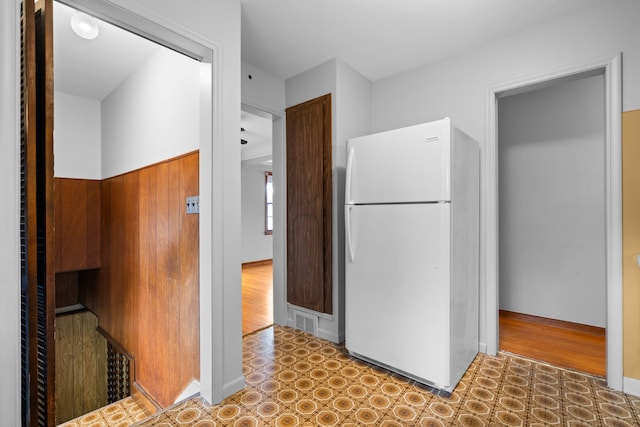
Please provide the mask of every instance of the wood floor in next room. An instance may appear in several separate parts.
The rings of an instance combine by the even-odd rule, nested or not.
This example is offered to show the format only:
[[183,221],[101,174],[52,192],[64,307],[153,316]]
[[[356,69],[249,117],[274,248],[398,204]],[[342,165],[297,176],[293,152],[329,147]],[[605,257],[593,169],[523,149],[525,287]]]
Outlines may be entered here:
[[547,362],[561,367],[568,368],[604,377],[606,373],[606,364],[605,329],[591,326],[500,310],[499,314],[500,350],[520,355],[533,359]]
[[242,334],[245,335],[273,324],[273,267],[272,260],[265,260],[256,262],[243,264],[242,269]]

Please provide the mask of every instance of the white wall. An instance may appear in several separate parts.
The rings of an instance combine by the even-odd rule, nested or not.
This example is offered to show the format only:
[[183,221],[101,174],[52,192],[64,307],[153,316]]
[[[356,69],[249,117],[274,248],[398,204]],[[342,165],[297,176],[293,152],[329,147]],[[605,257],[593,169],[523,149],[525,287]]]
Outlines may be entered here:
[[285,81],[276,77],[269,73],[249,63],[242,61],[242,102],[264,111],[273,113],[284,112],[285,106]]
[[[320,316],[318,335],[335,342],[342,342],[344,338],[344,198],[344,181],[346,162],[346,140],[351,137],[363,135],[370,132],[371,124],[371,83],[364,77],[341,60],[333,59],[305,72],[286,80],[286,106],[290,107],[328,93],[332,93],[332,198],[333,208],[332,212],[333,230],[333,315],[329,318]],[[291,321],[293,312],[289,311],[288,317]]]
[[168,49],[161,49],[150,57],[146,62],[102,101],[102,177],[108,178],[199,149],[200,68],[197,61]]
[[500,40],[478,49],[382,80],[376,81],[373,86],[373,131],[380,131],[415,124],[448,116],[462,129],[476,139],[483,143],[484,137],[486,91],[491,86],[547,73],[623,52],[623,110],[640,109],[640,79],[635,78],[640,72],[640,28],[637,24],[637,17],[640,13],[640,3],[633,0],[621,0],[613,2],[604,2],[602,7],[587,10],[528,30]]
[[55,114],[54,119],[54,176],[68,178],[101,179],[101,105],[99,101],[56,91],[54,95]]
[[242,261],[243,263],[263,260],[272,259],[273,255],[273,240],[272,235],[265,235],[265,172],[271,171],[271,166],[260,164],[252,164],[249,162],[242,162]]
[[[623,52],[623,106],[625,110],[640,108],[640,79],[635,78],[640,74],[640,29],[636,19],[640,14],[640,2],[629,0],[622,0],[614,2],[605,2],[602,7],[587,10],[528,30],[500,40],[475,50],[373,83],[373,131],[380,131],[450,116],[454,123],[484,146],[487,94],[488,88],[564,69],[605,57],[609,58],[619,52]],[[480,314],[480,342],[486,344],[486,287],[484,281],[484,267],[481,255]],[[485,237],[481,234],[481,247]],[[484,195],[481,189],[481,200]]]
[[335,98],[336,120],[334,124],[336,138],[334,142],[333,153],[334,170],[333,177],[334,181],[333,196],[333,230],[334,238],[333,255],[334,271],[333,278],[334,282],[339,284],[337,296],[338,313],[340,313],[339,321],[340,341],[344,341],[345,321],[345,232],[344,209],[347,154],[346,143],[349,138],[365,135],[371,133],[371,82],[343,61],[337,59],[336,64],[337,78]]
[[604,76],[599,75],[500,99],[498,104],[499,142],[500,302],[501,309],[602,327],[606,324],[605,301],[605,234],[604,145],[605,141]]
[[20,159],[19,155],[20,127],[20,91],[19,76],[20,70],[19,51],[19,1],[1,1],[0,6],[0,86],[2,93],[0,97],[0,161],[0,199],[4,201],[0,205],[0,293],[0,336],[3,340],[0,349],[0,412],[4,424],[17,426],[21,425],[20,398],[20,338],[20,265],[19,214],[20,208],[19,179]]

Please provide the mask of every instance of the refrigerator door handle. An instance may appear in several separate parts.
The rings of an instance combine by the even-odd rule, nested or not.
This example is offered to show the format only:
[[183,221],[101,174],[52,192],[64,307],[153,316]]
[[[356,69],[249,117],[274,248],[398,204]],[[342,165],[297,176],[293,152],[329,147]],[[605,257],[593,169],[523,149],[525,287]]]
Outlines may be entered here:
[[354,159],[355,154],[354,147],[350,147],[348,154],[347,166],[346,175],[346,184],[345,199],[346,203],[351,203],[351,191],[352,175],[352,171]]
[[349,255],[349,261],[353,263],[355,254],[354,253],[351,232],[351,212],[352,206],[345,206],[345,228],[347,244],[347,251]]

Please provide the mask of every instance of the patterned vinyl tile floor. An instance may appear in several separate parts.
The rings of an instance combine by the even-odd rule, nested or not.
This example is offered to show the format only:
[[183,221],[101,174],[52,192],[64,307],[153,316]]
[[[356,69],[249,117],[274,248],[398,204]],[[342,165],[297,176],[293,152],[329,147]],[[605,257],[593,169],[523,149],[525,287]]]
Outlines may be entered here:
[[94,426],[191,427],[235,426],[241,427],[262,426],[276,427],[299,426],[524,426],[640,426],[640,399],[607,388],[603,379],[502,353],[495,357],[479,354],[452,394],[448,396],[348,356],[343,347],[290,328],[275,326],[244,337],[243,342],[244,373],[247,381],[245,389],[217,405],[211,406],[199,398],[191,398],[145,420],[142,410],[129,398],[68,423],[64,427]]
[[349,357],[345,348],[292,329],[275,326],[244,337],[244,371],[247,381],[246,389],[212,407],[198,398],[190,399],[136,425],[141,426],[199,426],[433,426],[640,426],[640,399],[607,388],[603,379],[502,353],[495,357],[479,354],[453,393],[448,397],[396,375]]
[[136,403],[131,397],[129,397],[89,413],[77,418],[59,425],[59,427],[82,427],[86,426],[97,427],[105,427],[109,426],[122,427],[127,427],[139,421],[146,419],[147,415]]

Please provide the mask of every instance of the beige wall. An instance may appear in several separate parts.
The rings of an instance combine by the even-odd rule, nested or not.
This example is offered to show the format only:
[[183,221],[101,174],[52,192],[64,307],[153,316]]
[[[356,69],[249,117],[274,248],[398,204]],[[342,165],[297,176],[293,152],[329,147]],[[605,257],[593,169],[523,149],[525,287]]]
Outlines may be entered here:
[[623,112],[622,123],[623,130],[622,141],[623,207],[623,316],[624,377],[640,379],[640,267],[635,260],[640,253],[640,110]]

